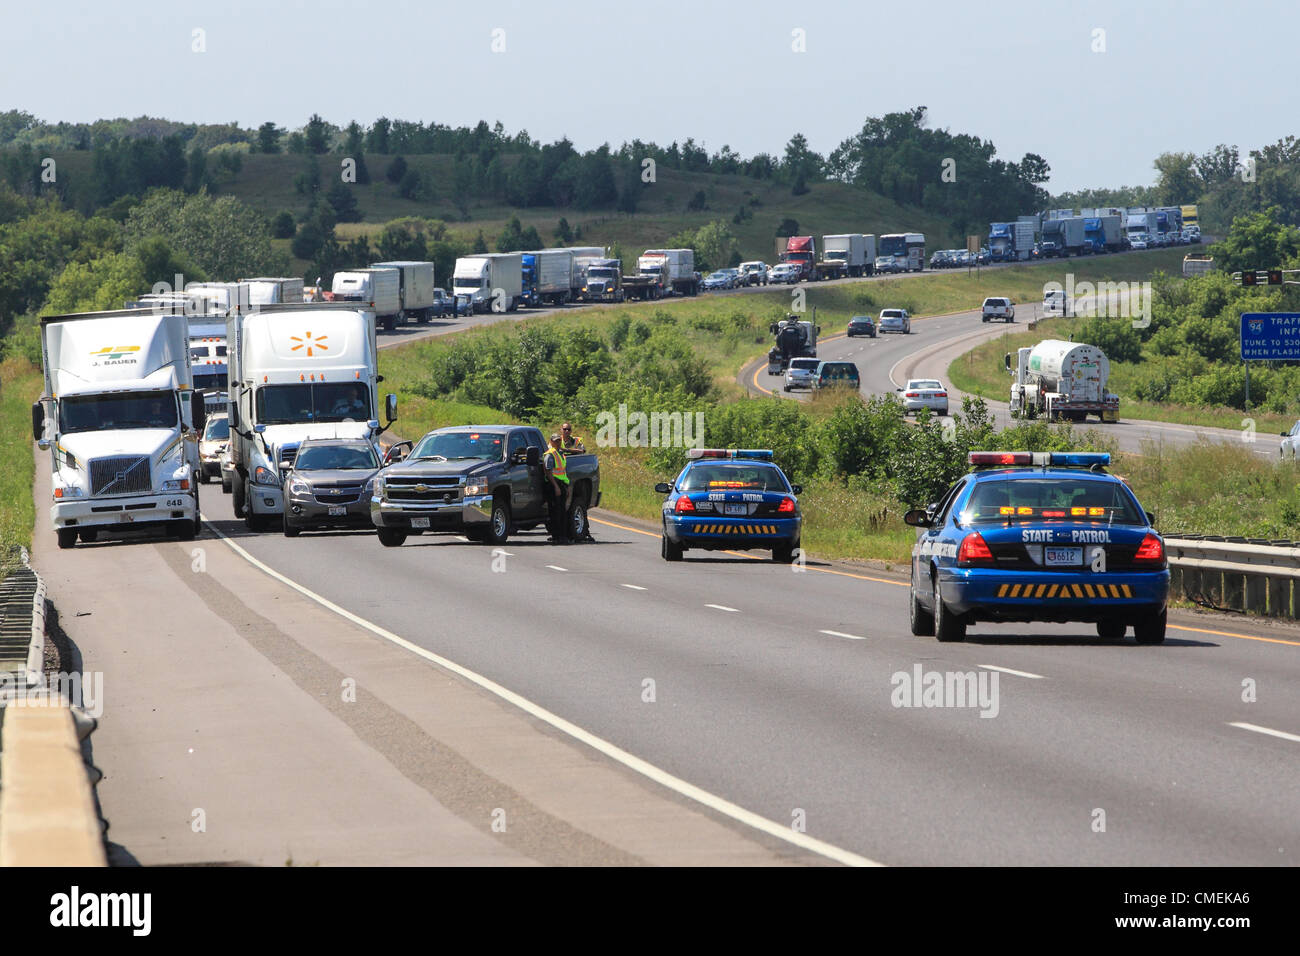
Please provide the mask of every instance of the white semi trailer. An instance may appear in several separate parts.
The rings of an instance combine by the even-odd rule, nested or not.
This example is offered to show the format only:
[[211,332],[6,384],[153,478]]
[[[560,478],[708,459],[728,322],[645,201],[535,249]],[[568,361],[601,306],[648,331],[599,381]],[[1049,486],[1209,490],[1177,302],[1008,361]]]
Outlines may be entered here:
[[1118,416],[1119,396],[1108,391],[1109,361],[1101,349],[1092,345],[1059,340],[1045,340],[1032,347],[1020,348],[1016,353],[1007,353],[1003,362],[1014,378],[1010,391],[1010,407],[1013,416],[1026,417],[1044,416],[1049,420],[1063,419],[1080,422],[1093,414],[1104,422],[1116,421]]
[[51,456],[52,482],[51,518],[60,548],[73,548],[79,536],[83,542],[95,541],[101,532],[154,528],[182,539],[192,539],[199,529],[199,439],[205,420],[203,397],[192,388],[189,318],[182,309],[167,312],[159,307],[42,317],[40,331],[44,372],[44,396],[32,406],[33,437]]

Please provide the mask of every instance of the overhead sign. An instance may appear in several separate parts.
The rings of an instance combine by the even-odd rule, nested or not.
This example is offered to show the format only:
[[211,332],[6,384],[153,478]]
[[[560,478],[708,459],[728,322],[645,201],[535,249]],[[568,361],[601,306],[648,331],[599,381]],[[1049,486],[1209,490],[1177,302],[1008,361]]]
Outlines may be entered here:
[[1241,355],[1244,360],[1271,360],[1300,361],[1300,313],[1241,313]]

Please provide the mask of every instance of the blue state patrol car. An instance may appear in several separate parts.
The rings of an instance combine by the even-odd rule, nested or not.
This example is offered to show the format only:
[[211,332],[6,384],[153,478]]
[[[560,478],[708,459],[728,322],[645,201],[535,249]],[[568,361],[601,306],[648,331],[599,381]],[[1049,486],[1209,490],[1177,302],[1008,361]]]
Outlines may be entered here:
[[968,460],[973,469],[927,509],[908,511],[904,522],[921,529],[912,553],[910,598],[911,632],[945,641],[963,641],[968,625],[977,622],[1094,622],[1101,638],[1121,639],[1130,625],[1139,644],[1160,644],[1165,638],[1169,574],[1163,540],[1123,479],[1105,472],[1111,456],[1104,453],[971,452]]
[[771,549],[775,561],[789,563],[800,545],[802,518],[797,499],[803,488],[791,484],[776,463],[770,450],[730,449],[689,449],[687,463],[672,484],[659,482],[654,490],[667,496],[663,504],[662,558],[678,562],[687,549]]

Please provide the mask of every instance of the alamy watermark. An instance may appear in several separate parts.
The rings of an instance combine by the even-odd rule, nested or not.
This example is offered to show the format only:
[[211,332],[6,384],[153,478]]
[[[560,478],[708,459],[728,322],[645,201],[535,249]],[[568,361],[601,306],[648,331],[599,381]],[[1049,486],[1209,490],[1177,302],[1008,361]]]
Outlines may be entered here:
[[18,674],[0,673],[0,705],[7,707],[44,708],[48,707],[71,706],[76,707],[90,717],[99,718],[103,713],[103,672],[62,672],[45,674],[43,680],[30,685]]
[[995,718],[999,712],[999,673],[995,671],[924,671],[922,664],[916,663],[911,671],[897,671],[891,677],[891,703],[896,708],[979,708],[981,718]]
[[628,411],[627,403],[620,403],[617,413],[605,410],[596,415],[596,444],[600,447],[667,447],[704,448],[704,412],[657,412]]
[[1076,283],[1074,273],[1067,273],[1065,284],[1054,281],[1043,284],[1044,302],[1050,294],[1064,294],[1064,309],[1067,314],[1084,317],[1128,318],[1136,330],[1146,328],[1151,324],[1152,285],[1150,281],[1091,282],[1086,280]]

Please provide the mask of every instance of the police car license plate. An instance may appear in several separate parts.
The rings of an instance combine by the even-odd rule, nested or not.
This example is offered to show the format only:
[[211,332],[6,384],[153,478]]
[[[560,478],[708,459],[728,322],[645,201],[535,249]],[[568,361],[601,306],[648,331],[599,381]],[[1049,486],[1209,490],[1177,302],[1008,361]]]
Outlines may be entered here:
[[744,503],[724,503],[724,514],[729,515],[737,515],[742,516],[748,514],[748,506]]
[[346,507],[341,505],[328,506],[328,516],[341,516],[346,515],[347,511]]
[[415,517],[411,519],[410,524],[412,528],[422,528],[426,529],[430,527],[430,519],[427,517]]
[[1079,566],[1083,563],[1082,559],[1083,549],[1079,547],[1045,547],[1044,552],[1044,561],[1046,566]]

